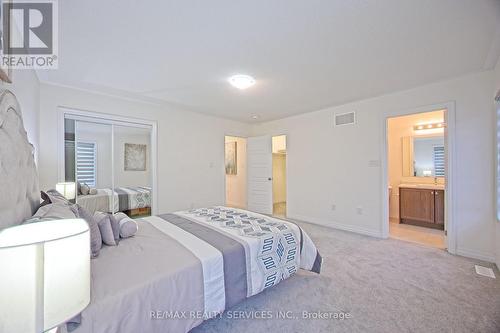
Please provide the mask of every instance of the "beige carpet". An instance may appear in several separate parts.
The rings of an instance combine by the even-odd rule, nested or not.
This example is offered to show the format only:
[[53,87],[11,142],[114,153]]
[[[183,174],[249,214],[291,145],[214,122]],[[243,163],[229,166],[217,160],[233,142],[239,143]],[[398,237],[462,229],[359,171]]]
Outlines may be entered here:
[[[393,239],[382,240],[308,224],[301,224],[316,243],[324,259],[322,275],[300,272],[295,276],[266,291],[247,300],[231,309],[231,314],[234,318],[239,310],[244,315],[265,311],[266,315],[274,317],[278,311],[290,311],[292,319],[240,319],[228,318],[229,311],[220,318],[210,320],[195,328],[193,332],[389,332],[500,332],[500,273],[495,268],[496,280],[475,274],[474,264],[482,264],[491,268],[495,265],[451,255],[441,250]],[[321,311],[331,317],[340,312],[348,313],[351,317],[347,319],[300,319],[303,311]]]

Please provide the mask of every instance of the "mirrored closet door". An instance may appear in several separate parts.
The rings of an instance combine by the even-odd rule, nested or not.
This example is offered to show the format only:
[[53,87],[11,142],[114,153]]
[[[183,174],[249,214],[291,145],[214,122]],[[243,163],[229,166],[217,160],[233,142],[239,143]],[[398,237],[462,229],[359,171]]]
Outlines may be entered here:
[[121,211],[132,217],[151,216],[151,164],[149,143],[151,142],[151,132],[149,128],[134,127],[119,125],[114,125],[114,187],[117,199],[116,210]]
[[151,153],[152,131],[151,126],[93,118],[87,120],[84,116],[65,116],[64,124],[64,183],[75,187],[75,202],[84,207],[91,213],[99,212],[114,213],[122,212],[133,218],[142,217],[151,215],[152,199],[152,164]]

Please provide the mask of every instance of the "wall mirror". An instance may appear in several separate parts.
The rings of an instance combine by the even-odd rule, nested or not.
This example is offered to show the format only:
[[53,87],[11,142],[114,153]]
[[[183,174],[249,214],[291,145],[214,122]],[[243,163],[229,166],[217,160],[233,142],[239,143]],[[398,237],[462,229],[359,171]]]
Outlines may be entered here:
[[436,134],[438,135],[418,136],[410,136],[402,137],[402,161],[403,177],[445,177],[445,149],[444,134]]

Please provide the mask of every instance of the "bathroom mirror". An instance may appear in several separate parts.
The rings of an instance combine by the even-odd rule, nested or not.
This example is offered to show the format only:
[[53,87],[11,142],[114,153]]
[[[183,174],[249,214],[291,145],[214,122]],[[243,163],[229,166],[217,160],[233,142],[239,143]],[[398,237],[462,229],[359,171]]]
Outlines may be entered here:
[[445,152],[444,135],[440,134],[441,135],[417,136],[408,136],[402,138],[402,166],[403,176],[408,177],[445,177]]

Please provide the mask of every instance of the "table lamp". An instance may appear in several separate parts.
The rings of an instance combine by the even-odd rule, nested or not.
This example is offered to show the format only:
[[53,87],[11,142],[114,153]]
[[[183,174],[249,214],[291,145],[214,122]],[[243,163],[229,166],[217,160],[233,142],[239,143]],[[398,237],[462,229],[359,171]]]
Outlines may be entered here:
[[66,198],[66,199],[71,200],[75,199],[76,193],[76,184],[73,182],[62,182],[56,184],[56,190]]
[[87,223],[81,219],[68,219],[33,223],[16,226],[0,230],[0,332],[33,332],[38,333],[48,331],[67,321],[82,311],[90,303],[90,250],[89,229]]

